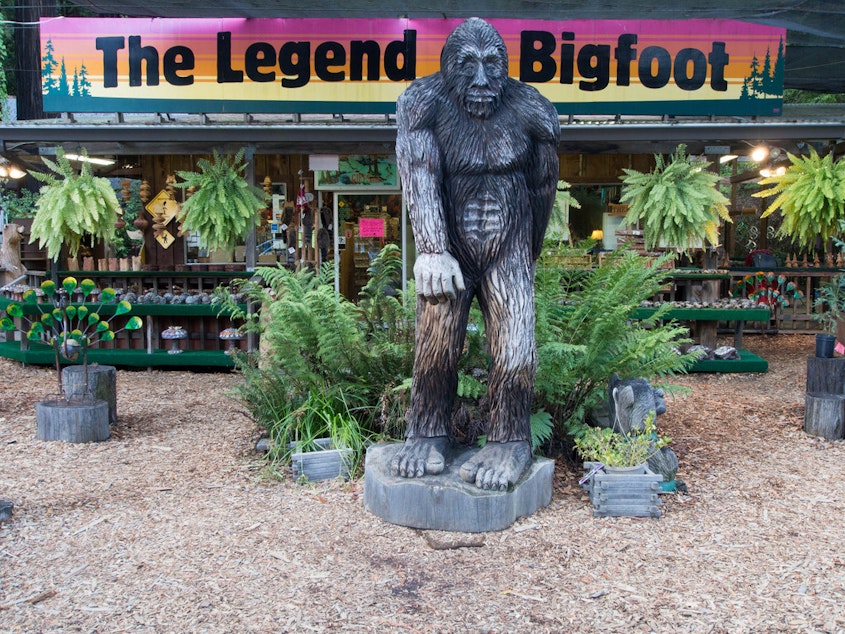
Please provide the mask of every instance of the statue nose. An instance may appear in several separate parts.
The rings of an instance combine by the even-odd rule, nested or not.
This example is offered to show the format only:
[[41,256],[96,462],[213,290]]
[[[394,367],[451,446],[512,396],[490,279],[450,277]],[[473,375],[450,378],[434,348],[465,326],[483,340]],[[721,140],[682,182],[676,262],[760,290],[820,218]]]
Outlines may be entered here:
[[472,85],[476,87],[488,87],[489,83],[488,77],[483,64],[479,63],[476,67],[472,82]]

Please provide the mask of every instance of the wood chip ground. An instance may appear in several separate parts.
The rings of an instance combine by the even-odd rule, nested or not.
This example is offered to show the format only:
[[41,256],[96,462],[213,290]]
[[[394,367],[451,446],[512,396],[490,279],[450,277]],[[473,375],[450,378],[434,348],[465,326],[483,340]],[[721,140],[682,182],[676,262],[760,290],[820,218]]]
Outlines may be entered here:
[[567,461],[558,461],[553,499],[548,507],[501,532],[479,535],[427,532],[386,524],[363,509],[362,482],[303,485],[271,478],[252,450],[258,431],[228,392],[238,379],[237,374],[129,371],[118,372],[118,422],[111,440],[86,446],[35,440],[34,404],[54,386],[53,371],[0,360],[0,498],[15,502],[13,520],[0,525],[0,630],[7,632],[633,632],[845,632],[845,441],[823,441],[802,432],[807,356],[814,349],[810,335],[747,336],[746,347],[769,360],[768,374],[694,374],[677,379],[692,393],[670,400],[660,426],[672,437],[688,493],[664,496],[664,516],[658,519],[596,518]]

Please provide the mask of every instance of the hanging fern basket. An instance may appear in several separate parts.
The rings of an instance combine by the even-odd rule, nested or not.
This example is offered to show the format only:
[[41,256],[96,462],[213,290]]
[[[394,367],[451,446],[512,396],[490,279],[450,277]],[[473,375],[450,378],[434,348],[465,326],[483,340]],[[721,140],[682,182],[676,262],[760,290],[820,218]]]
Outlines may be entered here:
[[845,220],[845,160],[841,157],[836,161],[830,152],[822,157],[812,147],[808,156],[787,155],[790,164],[782,175],[776,175],[762,179],[760,185],[771,187],[754,193],[754,197],[775,197],[761,216],[765,218],[778,211],[783,219],[778,235],[791,238],[798,247],[813,249],[819,236],[824,242],[838,234],[840,220]]
[[672,247],[684,252],[704,246],[705,241],[712,245],[718,244],[720,222],[725,221],[730,222],[727,206],[729,201],[717,188],[719,175],[705,170],[710,164],[706,162],[693,162],[686,152],[686,145],[680,144],[668,159],[660,155],[655,155],[655,167],[650,173],[643,173],[632,169],[624,168],[623,188],[620,202],[629,205],[625,221],[631,225],[641,224],[644,234],[646,249],[651,250],[660,247]]
[[177,171],[177,175],[184,181],[175,184],[181,188],[195,188],[195,192],[182,206],[179,217],[184,231],[197,232],[201,245],[211,251],[231,248],[240,240],[244,239],[252,227],[258,226],[261,220],[259,212],[267,206],[266,195],[261,189],[247,182],[242,175],[247,165],[244,161],[244,151],[242,148],[236,155],[221,155],[215,150],[211,161],[203,158],[197,161],[198,172],[186,171]]

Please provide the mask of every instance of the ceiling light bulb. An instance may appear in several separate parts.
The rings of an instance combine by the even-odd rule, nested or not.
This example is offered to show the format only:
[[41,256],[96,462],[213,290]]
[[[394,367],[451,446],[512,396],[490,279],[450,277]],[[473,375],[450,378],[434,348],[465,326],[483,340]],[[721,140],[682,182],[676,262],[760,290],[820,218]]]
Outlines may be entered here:
[[753,149],[750,156],[753,161],[759,163],[763,161],[768,157],[769,153],[769,149],[764,146],[758,146]]
[[14,179],[18,179],[23,178],[27,173],[20,168],[14,165],[12,165],[8,170],[8,176]]

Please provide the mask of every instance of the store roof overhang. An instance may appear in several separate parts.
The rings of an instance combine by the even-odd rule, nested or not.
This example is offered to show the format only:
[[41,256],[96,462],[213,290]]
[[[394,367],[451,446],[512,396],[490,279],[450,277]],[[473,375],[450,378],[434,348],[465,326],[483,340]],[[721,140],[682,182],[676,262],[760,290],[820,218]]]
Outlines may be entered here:
[[[124,155],[151,154],[208,154],[214,149],[232,151],[241,147],[252,147],[259,154],[393,153],[397,127],[394,117],[323,115],[282,118],[270,116],[214,117],[203,115],[173,115],[154,117],[150,115],[116,115],[109,117],[101,116],[18,122],[0,127],[0,149],[7,154],[38,154],[40,148],[84,146],[90,153]],[[703,154],[708,146],[730,147],[730,153],[746,154],[751,146],[763,142],[795,153],[808,143],[821,144],[835,143],[845,140],[845,106],[814,107],[788,106],[780,118],[676,118],[630,119],[598,116],[562,117],[560,152],[576,154],[621,153],[669,153],[680,143],[686,144],[690,153]]]

